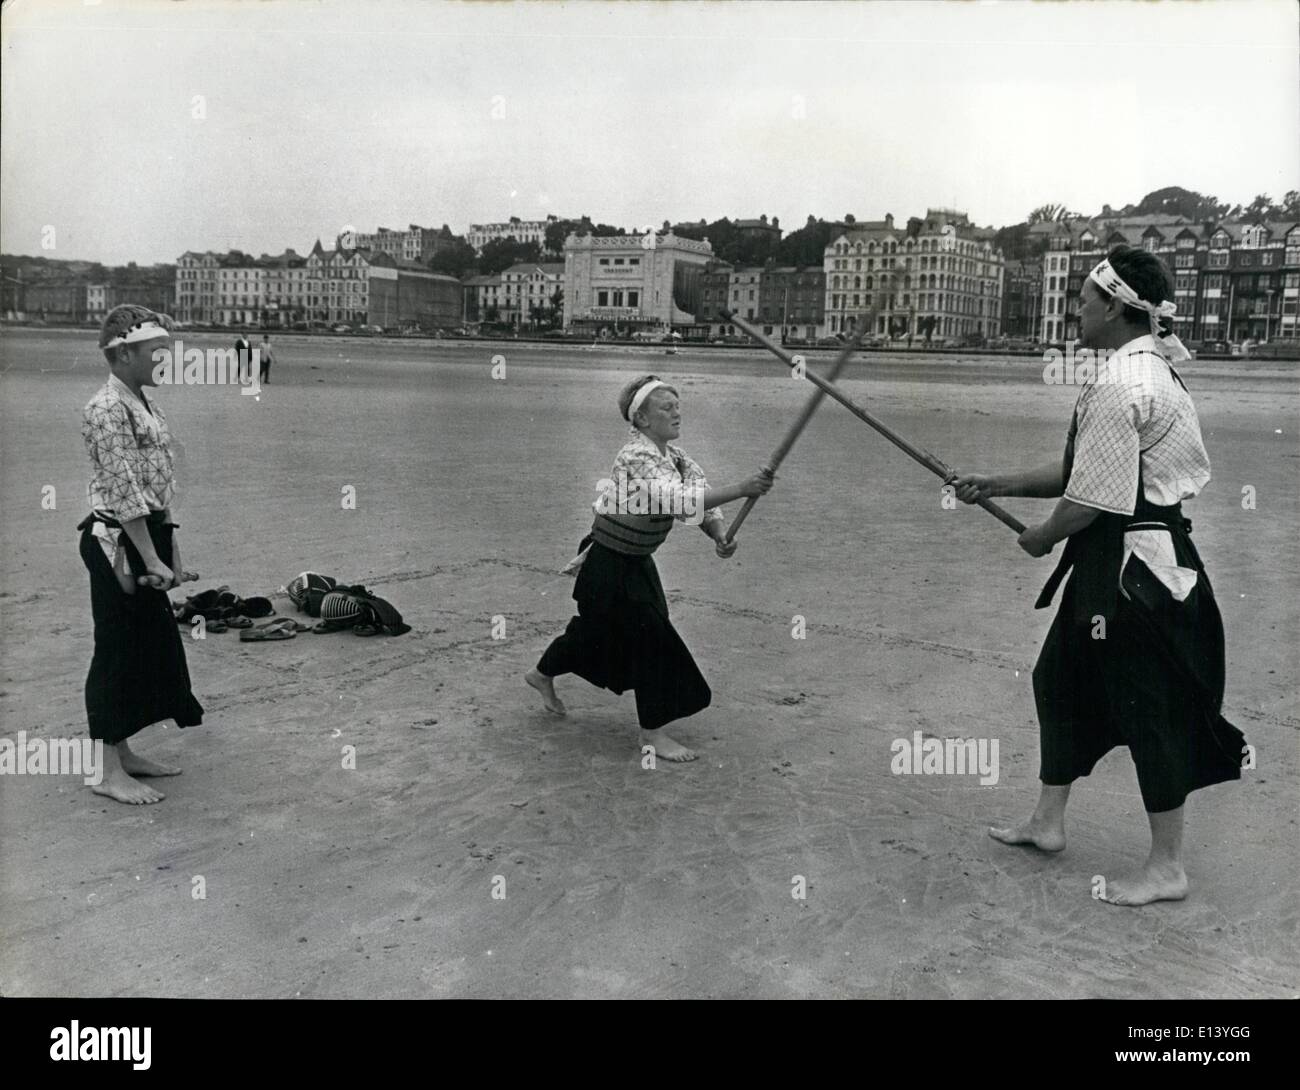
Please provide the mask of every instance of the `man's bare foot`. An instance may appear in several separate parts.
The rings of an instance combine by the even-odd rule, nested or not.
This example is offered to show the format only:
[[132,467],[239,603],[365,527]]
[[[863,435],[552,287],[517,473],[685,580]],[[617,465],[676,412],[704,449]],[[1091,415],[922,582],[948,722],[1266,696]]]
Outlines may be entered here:
[[524,681],[542,696],[543,702],[547,710],[556,716],[567,716],[567,709],[555,691],[553,679],[541,673],[535,668],[525,674]]
[[1031,819],[1017,826],[1001,828],[990,827],[988,831],[990,836],[1003,843],[1010,845],[1029,845],[1046,852],[1059,852],[1065,848],[1066,842],[1063,829],[1036,824],[1035,820]]
[[148,785],[135,780],[120,767],[106,771],[102,781],[92,787],[93,792],[126,804],[143,805],[161,802],[166,796]]
[[641,730],[641,745],[649,745],[654,747],[656,758],[677,762],[689,762],[697,759],[697,754],[670,737],[661,730],[649,731]]
[[1180,864],[1174,863],[1155,864],[1148,862],[1140,873],[1134,877],[1106,883],[1105,895],[1097,899],[1119,906],[1140,906],[1163,900],[1180,900],[1186,897],[1188,890],[1188,881],[1184,870]]
[[125,753],[121,753],[122,763],[122,771],[128,775],[181,775],[181,770],[171,765],[162,765],[127,749]]

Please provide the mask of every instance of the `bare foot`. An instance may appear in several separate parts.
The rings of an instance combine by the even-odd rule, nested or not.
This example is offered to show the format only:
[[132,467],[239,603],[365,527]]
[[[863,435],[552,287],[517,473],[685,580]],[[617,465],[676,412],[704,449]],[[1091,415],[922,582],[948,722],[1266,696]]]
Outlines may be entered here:
[[119,767],[106,772],[102,781],[92,787],[93,792],[129,805],[142,805],[161,802],[166,796],[147,785],[134,779]]
[[547,710],[556,716],[567,716],[567,709],[556,693],[554,687],[553,679],[541,673],[535,668],[526,673],[524,678],[525,682],[542,696],[543,702]]
[[124,771],[130,776],[160,777],[173,776],[181,774],[181,768],[161,764],[129,751],[121,755],[121,764]]
[[1163,900],[1183,900],[1188,893],[1188,883],[1185,872],[1180,864],[1170,863],[1155,864],[1148,862],[1140,873],[1134,877],[1106,883],[1106,894],[1099,899],[1111,904],[1121,906],[1140,906]]
[[662,759],[675,762],[689,762],[697,759],[697,754],[670,737],[661,730],[649,731],[641,730],[641,745],[649,745],[654,747],[656,757]]
[[1054,853],[1063,850],[1066,844],[1063,828],[1038,825],[1032,819],[1014,827],[998,828],[990,827],[988,831],[990,836],[1003,843],[1010,845],[1026,845],[1035,847],[1042,851]]

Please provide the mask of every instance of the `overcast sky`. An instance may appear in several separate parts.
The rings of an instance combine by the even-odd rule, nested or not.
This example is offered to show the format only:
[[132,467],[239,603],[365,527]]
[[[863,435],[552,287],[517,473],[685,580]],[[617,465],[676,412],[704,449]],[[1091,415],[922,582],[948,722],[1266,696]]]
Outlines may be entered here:
[[[4,4],[0,164],[0,246],[6,252],[123,262],[172,261],[186,249],[303,250],[347,227],[449,225],[460,234],[472,222],[585,213],[600,221],[631,227],[682,219],[777,215],[789,230],[808,216],[904,219],[931,206],[958,207],[980,224],[1012,224],[1046,201],[1090,213],[1174,183],[1236,203],[1300,187],[1300,50],[1293,0],[905,3],[652,2],[648,3],[307,0],[18,0]],[[54,226],[55,250],[40,248],[45,226]]]

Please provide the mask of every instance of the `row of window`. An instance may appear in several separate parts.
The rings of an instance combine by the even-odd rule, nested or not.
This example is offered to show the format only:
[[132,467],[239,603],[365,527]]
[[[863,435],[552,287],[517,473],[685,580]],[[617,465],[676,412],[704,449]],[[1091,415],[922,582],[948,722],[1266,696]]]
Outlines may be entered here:
[[639,305],[639,290],[632,290],[615,289],[611,290],[597,290],[597,307],[635,307]]
[[[933,273],[917,275],[916,286],[921,287],[942,288],[969,294],[994,294],[992,282],[980,280],[976,289],[976,281],[971,278],[948,275],[942,276]],[[873,286],[873,277],[869,275],[864,278],[855,275],[851,285],[848,277],[831,276],[830,290],[835,290],[853,288],[871,290]],[[881,274],[880,283],[884,286],[899,281],[896,273],[891,280],[889,273]],[[904,274],[901,278],[903,288],[910,288],[912,284],[912,276]]]
[[625,265],[632,266],[639,266],[640,262],[640,257],[624,258],[599,258],[599,264],[603,266],[610,266],[611,264],[615,266],[621,266]]
[[[997,278],[997,263],[958,259],[951,256],[939,256],[927,257],[921,256],[918,260],[920,269],[931,269]],[[848,259],[832,259],[832,271],[848,271],[850,267]],[[880,269],[893,269],[898,267],[896,258],[881,258]],[[853,271],[861,271],[863,267],[862,259],[853,259],[852,266]],[[875,258],[867,258],[865,267],[869,271],[875,271]],[[905,257],[901,266],[909,271],[912,267],[912,257]]]
[[[996,313],[996,302],[992,300],[978,300],[967,297],[957,297],[943,293],[916,293],[915,304],[919,311],[948,311],[952,313],[977,315]],[[833,295],[828,310],[833,311],[859,308],[872,305],[871,295]],[[876,308],[883,310],[894,310],[900,305],[896,294],[889,294],[886,301],[886,295],[877,295]],[[908,310],[913,304],[912,293],[903,293],[901,297],[901,307]]]
[[[910,253],[917,249],[922,253],[955,251],[965,255],[978,255],[982,245],[972,242],[959,240],[951,236],[946,236],[942,239],[921,239],[919,245],[912,239],[907,239],[901,248],[902,252]],[[861,242],[851,243],[840,242],[833,247],[834,254],[864,253],[864,247]],[[900,245],[895,241],[882,241],[879,245],[879,252],[889,254],[900,253]],[[877,243],[873,240],[869,240],[865,247],[865,253],[877,253]],[[990,249],[989,243],[983,243],[982,248],[987,253]]]

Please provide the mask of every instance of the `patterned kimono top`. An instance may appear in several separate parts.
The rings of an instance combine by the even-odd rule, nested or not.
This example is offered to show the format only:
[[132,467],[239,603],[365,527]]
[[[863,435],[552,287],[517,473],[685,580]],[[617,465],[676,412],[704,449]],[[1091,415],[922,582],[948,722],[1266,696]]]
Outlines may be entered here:
[[[1147,335],[1127,343],[1099,364],[1095,380],[1083,387],[1076,404],[1074,462],[1064,498],[1108,513],[1133,514],[1140,472],[1145,499],[1154,504],[1168,507],[1198,495],[1210,478],[1210,466],[1194,404],[1152,336]],[[1196,582],[1196,572],[1176,565],[1171,535],[1162,530],[1127,531],[1121,573],[1130,555],[1136,554],[1178,601],[1184,600]]]
[[[677,445],[668,443],[666,453],[661,453],[654,442],[638,431],[619,451],[601,494],[591,507],[597,514],[614,508],[619,487],[650,489],[677,521],[699,521],[702,525],[725,519],[720,508],[702,509],[703,494],[710,487],[701,467]],[[561,571],[573,575],[579,570],[588,550],[588,546]]]
[[[97,515],[123,522],[170,508],[176,491],[171,433],[160,409],[145,394],[142,401],[114,374],[84,408],[82,434],[91,463],[91,476],[87,491],[90,506]],[[116,563],[119,532],[97,521],[92,529],[110,563]]]

